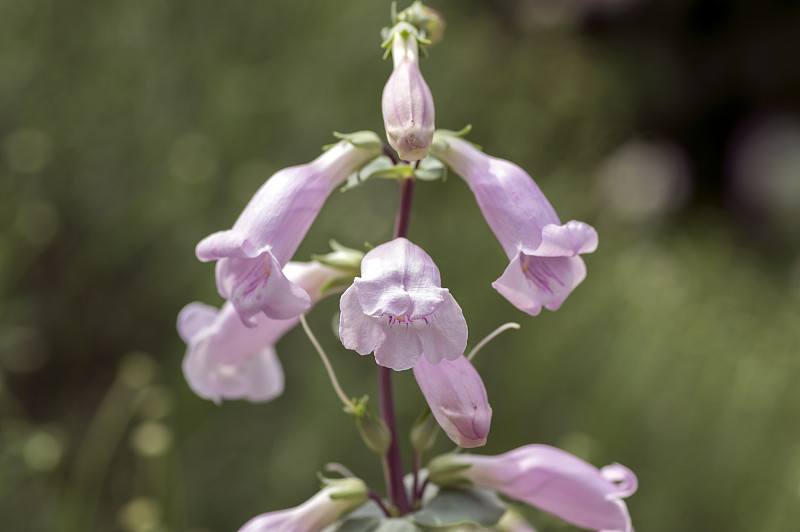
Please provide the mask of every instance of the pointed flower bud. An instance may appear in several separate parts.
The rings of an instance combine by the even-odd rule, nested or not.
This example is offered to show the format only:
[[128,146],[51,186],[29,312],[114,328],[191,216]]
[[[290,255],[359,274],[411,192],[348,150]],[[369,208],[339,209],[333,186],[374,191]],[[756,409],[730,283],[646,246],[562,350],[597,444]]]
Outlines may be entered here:
[[[275,320],[260,314],[254,318],[255,327],[245,327],[231,302],[227,302],[219,309],[195,301],[188,305],[179,313],[177,326],[179,333],[188,346],[183,363],[184,375],[191,389],[202,398],[209,399],[219,404],[224,399],[245,399],[252,402],[263,402],[271,400],[282,393],[284,386],[284,375],[273,346],[284,334],[298,323],[298,319]],[[312,304],[322,297],[321,288],[342,275],[341,271],[313,262],[305,263],[289,262],[283,270],[285,276],[308,294]]]
[[385,455],[392,441],[391,434],[386,426],[381,419],[376,416],[372,411],[367,409],[362,413],[355,414],[355,419],[358,430],[361,437],[367,447],[374,452],[382,456]]
[[400,22],[392,28],[390,38],[394,69],[383,91],[382,108],[385,128],[389,144],[397,151],[400,159],[407,161],[416,161],[426,158],[434,131],[434,106],[431,92],[421,74],[418,62],[419,46],[416,28],[405,22]]
[[495,490],[511,498],[524,502],[553,514],[574,525],[592,530],[608,532],[631,532],[631,523],[626,504],[621,500],[636,491],[637,483],[635,475],[628,469],[618,464],[607,466],[600,470],[569,453],[546,445],[527,445],[498,456],[482,456],[466,454],[441,456],[433,460],[429,466],[430,480],[439,485],[469,484]]
[[362,480],[355,478],[346,478],[332,481],[313,497],[304,503],[294,508],[263,514],[252,519],[240,528],[238,532],[319,532],[365,503],[367,499],[367,488]]
[[311,163],[284,169],[273,175],[256,193],[231,229],[212,234],[197,244],[196,255],[202,261],[218,261],[216,271],[218,292],[225,298],[230,300],[244,321],[252,326],[254,316],[263,311],[269,318],[286,319],[297,316],[311,306],[307,293],[283,275],[282,268],[290,260],[330,193],[345,180],[347,176],[380,153],[380,142],[375,134],[370,133],[376,142],[355,144],[346,140],[338,142]]
[[534,316],[539,314],[543,306],[556,311],[573,289],[586,277],[586,267],[579,254],[594,252],[598,244],[598,237],[594,228],[582,222],[572,221],[562,224],[553,208],[531,177],[523,170],[511,162],[486,155],[465,140],[443,132],[437,136],[434,155],[461,176],[469,185],[488,224],[503,247],[511,262],[501,277],[493,283],[493,287],[518,308]]
[[463,354],[467,340],[467,325],[460,308],[447,289],[442,288],[439,271],[433,261],[422,249],[402,237],[374,248],[366,254],[361,265],[362,277],[356,277],[352,286],[345,291],[340,300],[341,315],[339,331],[342,344],[364,356],[374,352],[377,364],[396,370],[405,370],[413,367],[424,353],[430,363],[436,364],[443,359],[455,359]]
[[478,373],[466,357],[462,356],[454,360],[442,360],[438,365],[431,365],[424,356],[414,367],[413,371],[420,388],[436,420],[451,440],[461,447],[471,448],[485,445],[490,427],[492,412],[484,385]]

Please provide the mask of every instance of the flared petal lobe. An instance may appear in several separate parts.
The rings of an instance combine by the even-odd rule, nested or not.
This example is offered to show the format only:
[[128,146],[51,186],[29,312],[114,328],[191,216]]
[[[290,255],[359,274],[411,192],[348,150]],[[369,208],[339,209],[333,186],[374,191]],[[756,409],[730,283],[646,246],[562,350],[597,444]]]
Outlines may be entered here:
[[569,294],[586,277],[585,265],[579,255],[596,251],[599,239],[594,228],[582,222],[572,221],[562,224],[550,203],[530,176],[518,166],[510,162],[486,155],[466,141],[454,136],[442,134],[434,145],[436,149],[434,155],[448,165],[465,180],[472,191],[487,223],[497,238],[510,261],[509,267],[493,286],[514,305],[532,315],[537,315],[543,307],[553,310],[558,309]]
[[376,135],[370,134],[374,139],[375,148],[359,147],[344,140],[331,147],[311,163],[284,169],[273,175],[256,193],[240,215],[232,229],[215,233],[207,237],[197,245],[196,254],[201,261],[219,261],[217,268],[217,285],[221,296],[230,300],[245,322],[252,324],[252,317],[261,312],[274,319],[287,319],[298,315],[309,307],[310,301],[303,291],[283,275],[282,268],[292,257],[331,192],[344,181],[346,177],[380,153],[380,142]]
[[453,360],[462,355],[467,342],[467,327],[461,310],[447,289],[442,289],[438,268],[424,251],[404,238],[399,238],[370,250],[365,256],[361,265],[362,277],[356,277],[352,286],[347,289],[340,300],[340,338],[345,347],[364,355],[374,352],[378,364],[397,370],[411,369],[415,365],[424,352],[429,362],[435,364],[444,359]]
[[466,357],[462,356],[454,360],[443,360],[435,365],[430,364],[425,357],[420,358],[413,371],[419,386],[436,420],[451,440],[461,447],[470,448],[485,445],[490,427],[492,412],[484,385],[478,373]]
[[394,64],[393,72],[384,88],[382,99],[382,109],[387,139],[390,145],[397,151],[400,158],[406,161],[417,161],[426,157],[434,132],[435,115],[432,94],[420,72],[418,61],[418,43],[415,29],[408,24],[400,23],[393,29],[392,52]]
[[447,460],[467,467],[457,471],[458,482],[468,481],[479,487],[493,489],[511,498],[524,502],[553,514],[574,525],[592,530],[608,532],[631,532],[631,522],[627,507],[621,499],[632,494],[636,488],[636,476],[629,470],[618,463],[599,470],[586,462],[562,450],[544,445],[528,445],[498,456],[482,456],[465,454],[438,458],[440,464],[432,463],[430,467],[432,482],[448,484],[447,474],[440,478],[441,465]]
[[289,509],[263,514],[252,519],[240,528],[238,532],[319,532],[366,502],[367,498],[367,489],[363,482],[355,477],[338,480],[324,488],[313,497],[299,506]]
[[[190,303],[180,313],[178,319],[178,331],[187,344],[187,349],[183,364],[184,375],[191,389],[199,396],[219,403],[224,399],[244,399],[253,402],[269,401],[282,393],[284,385],[284,375],[273,346],[285,333],[297,324],[298,318],[279,320],[269,318],[263,314],[257,314],[253,319],[252,327],[244,325],[231,302],[227,302],[219,309],[200,303]],[[302,291],[312,304],[322,297],[321,290],[329,281],[343,275],[340,271],[314,262],[304,263],[289,262],[282,273]]]

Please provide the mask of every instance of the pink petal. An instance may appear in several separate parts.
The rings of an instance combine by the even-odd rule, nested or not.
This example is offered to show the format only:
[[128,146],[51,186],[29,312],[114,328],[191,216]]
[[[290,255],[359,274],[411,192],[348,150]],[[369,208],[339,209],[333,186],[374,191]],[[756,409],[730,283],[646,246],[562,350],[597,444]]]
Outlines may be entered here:
[[189,343],[202,331],[212,324],[218,313],[218,309],[214,307],[198,302],[194,302],[187,305],[180,311],[177,321],[177,327],[179,334],[185,343]]
[[354,287],[350,286],[340,298],[340,317],[339,332],[340,338],[345,348],[354,350],[362,355],[367,355],[373,352],[383,338],[378,318],[365,315],[361,307]]
[[533,254],[542,257],[569,257],[580,254],[594,252],[598,245],[598,236],[596,230],[587,224],[573,220],[561,226],[549,224],[542,229],[542,243]]

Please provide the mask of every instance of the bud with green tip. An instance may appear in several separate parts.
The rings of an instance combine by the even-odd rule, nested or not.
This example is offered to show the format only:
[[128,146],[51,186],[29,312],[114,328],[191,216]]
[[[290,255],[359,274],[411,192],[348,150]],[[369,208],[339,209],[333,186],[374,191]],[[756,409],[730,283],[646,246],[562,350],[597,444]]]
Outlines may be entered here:
[[367,488],[362,480],[355,478],[347,478],[328,481],[327,485],[313,497],[304,503],[294,508],[263,514],[252,519],[240,528],[238,532],[319,532],[339,519],[364,504],[368,497]]
[[386,133],[389,144],[397,151],[400,158],[406,161],[416,161],[426,158],[432,140],[434,131],[434,108],[432,94],[421,74],[418,62],[420,37],[415,27],[406,22],[400,22],[392,28],[385,45],[390,46],[394,64],[394,70],[383,91],[382,109]]

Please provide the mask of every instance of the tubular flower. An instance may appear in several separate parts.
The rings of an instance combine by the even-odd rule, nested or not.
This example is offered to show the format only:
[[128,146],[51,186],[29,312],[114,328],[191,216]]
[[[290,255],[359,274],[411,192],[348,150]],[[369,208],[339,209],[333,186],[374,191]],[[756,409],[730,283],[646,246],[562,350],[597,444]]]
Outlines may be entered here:
[[362,277],[356,277],[353,284],[343,294],[340,301],[341,316],[339,330],[341,340],[345,347],[364,355],[374,352],[377,364],[396,370],[413,368],[423,354],[432,365],[443,359],[453,360],[462,355],[467,343],[467,326],[460,308],[447,289],[441,288],[440,274],[432,259],[420,248],[404,238],[398,238],[375,248],[366,254],[361,264]]
[[586,277],[586,267],[579,254],[594,252],[598,244],[598,237],[594,228],[582,222],[572,221],[562,224],[553,208],[531,177],[523,170],[511,162],[486,155],[466,141],[451,135],[444,134],[437,138],[434,155],[460,175],[469,185],[488,224],[507,254],[510,263],[501,277],[493,283],[493,287],[519,309],[534,316],[539,314],[543,306],[556,311],[573,289]]
[[604,532],[631,532],[631,523],[627,507],[621,499],[633,494],[637,487],[637,479],[630,470],[619,464],[614,464],[598,469],[584,461],[562,450],[544,445],[527,445],[499,456],[447,455],[435,459],[429,466],[431,481],[441,485],[465,483],[495,490],[511,498],[524,502],[553,514],[576,526]]
[[394,69],[384,89],[382,99],[382,110],[388,142],[398,153],[400,158],[407,161],[417,161],[426,157],[434,132],[434,106],[431,92],[421,74],[418,62],[419,47],[416,30],[411,24],[401,22],[392,29],[391,43]]
[[284,169],[276,173],[259,189],[241,214],[231,230],[217,232],[207,237],[197,245],[196,254],[201,261],[218,261],[216,269],[217,287],[221,296],[231,301],[245,323],[254,325],[253,317],[260,312],[273,319],[287,319],[298,315],[311,306],[308,294],[283,275],[282,268],[291,258],[329,195],[350,174],[380,153],[380,141],[374,133],[364,132],[369,142],[359,142],[358,146],[346,140],[340,141],[310,163]]
[[485,445],[490,427],[492,412],[484,385],[478,373],[466,357],[462,356],[454,360],[443,360],[437,365],[430,364],[425,357],[421,357],[413,369],[414,375],[434,417],[451,440],[461,447],[470,448]]
[[238,532],[319,532],[339,519],[365,503],[367,499],[367,488],[362,480],[355,478],[347,478],[334,481],[304,503],[294,508],[263,514],[252,519],[240,528]]
[[[298,317],[285,320],[276,320],[259,313],[254,319],[255,327],[248,327],[243,324],[231,302],[227,302],[219,309],[197,302],[188,305],[179,313],[177,327],[180,335],[187,344],[187,350],[183,362],[184,375],[191,389],[199,396],[220,403],[222,399],[245,399],[255,403],[269,401],[282,393],[284,386],[284,375],[273,345],[286,333],[298,323]],[[343,272],[314,262],[305,263],[289,262],[282,271],[284,275],[308,294],[312,303],[322,298],[321,289],[331,280],[341,276]]]

